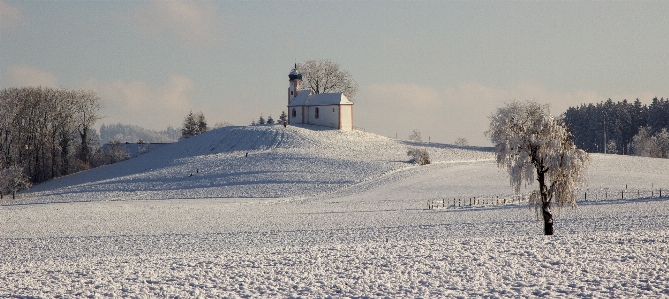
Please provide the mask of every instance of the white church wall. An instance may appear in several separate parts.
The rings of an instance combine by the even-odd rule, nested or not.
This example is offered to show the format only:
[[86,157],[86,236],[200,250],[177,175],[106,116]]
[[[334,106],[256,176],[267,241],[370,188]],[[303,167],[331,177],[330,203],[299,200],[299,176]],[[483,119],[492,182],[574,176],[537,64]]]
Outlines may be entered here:
[[[330,105],[328,106],[319,106],[309,107],[309,123],[311,124],[329,127],[337,129],[339,128],[339,105]],[[316,117],[316,111],[317,107],[319,111],[317,119]]]
[[[306,117],[303,117],[304,107],[299,106],[297,107],[289,107],[289,124],[299,124],[306,123]],[[295,114],[293,116],[293,112],[294,110]]]
[[347,131],[352,131],[353,129],[353,105],[343,105],[339,106],[341,110],[340,113],[340,118],[341,122],[340,127],[339,129]]

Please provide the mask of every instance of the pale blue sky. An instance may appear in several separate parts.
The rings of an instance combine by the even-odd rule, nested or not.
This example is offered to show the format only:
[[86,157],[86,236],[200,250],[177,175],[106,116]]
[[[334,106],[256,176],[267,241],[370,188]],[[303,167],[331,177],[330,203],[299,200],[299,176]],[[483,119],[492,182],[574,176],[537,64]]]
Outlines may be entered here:
[[99,122],[134,124],[153,129],[163,129],[170,125],[177,127],[190,110],[203,112],[211,124],[223,121],[245,126],[261,114],[277,118],[286,105],[287,76],[294,63],[307,59],[330,59],[349,71],[360,87],[354,108],[355,126],[385,136],[405,138],[416,128],[433,141],[452,143],[457,137],[466,137],[473,145],[490,145],[483,135],[488,126],[488,115],[506,101],[533,99],[542,103],[550,103],[554,114],[560,114],[568,107],[582,103],[639,98],[647,104],[653,97],[669,97],[669,2],[466,2],[444,1],[425,2],[405,1],[392,2],[212,1],[183,2],[99,1],[24,1],[0,0],[0,87],[38,85],[93,89],[99,93],[106,107],[101,113],[107,117]]

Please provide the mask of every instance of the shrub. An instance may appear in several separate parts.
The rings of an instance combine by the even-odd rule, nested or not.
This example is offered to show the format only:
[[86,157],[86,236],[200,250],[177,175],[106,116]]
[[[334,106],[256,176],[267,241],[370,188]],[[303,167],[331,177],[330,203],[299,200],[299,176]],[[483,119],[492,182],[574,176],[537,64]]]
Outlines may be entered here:
[[416,148],[410,148],[407,153],[408,156],[412,158],[409,162],[421,165],[425,165],[430,164],[430,159],[428,151],[426,149]]

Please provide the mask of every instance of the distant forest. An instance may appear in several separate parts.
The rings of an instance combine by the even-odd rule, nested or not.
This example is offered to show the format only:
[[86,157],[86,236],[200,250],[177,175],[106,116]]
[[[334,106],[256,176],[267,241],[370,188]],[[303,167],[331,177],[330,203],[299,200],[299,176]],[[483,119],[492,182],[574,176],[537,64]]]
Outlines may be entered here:
[[648,150],[641,147],[648,147],[648,140],[659,144],[654,146],[659,147],[660,154],[650,155],[663,157],[669,149],[663,149],[669,125],[669,99],[659,98],[653,98],[651,105],[643,105],[638,99],[631,103],[626,100],[614,103],[611,99],[597,104],[583,104],[578,107],[571,107],[563,114],[564,122],[573,135],[576,146],[591,153],[603,153],[633,155],[649,155],[644,153]]
[[181,129],[179,128],[168,127],[166,130],[158,131],[146,129],[135,125],[126,125],[118,123],[120,124],[111,124],[109,125],[103,124],[100,129],[100,135],[101,143],[105,144],[113,141],[123,143],[127,142],[134,143],[142,142],[151,143],[169,143],[178,141],[181,136]]

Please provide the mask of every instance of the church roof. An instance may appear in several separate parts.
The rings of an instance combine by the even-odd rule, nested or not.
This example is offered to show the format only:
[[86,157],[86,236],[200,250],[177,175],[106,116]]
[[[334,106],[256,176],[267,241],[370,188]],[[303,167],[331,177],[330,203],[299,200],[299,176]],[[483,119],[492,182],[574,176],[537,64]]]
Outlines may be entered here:
[[311,90],[302,90],[291,100],[288,106],[290,107],[299,106],[315,106],[338,105],[354,105],[346,96],[341,93],[333,93],[311,94]]

